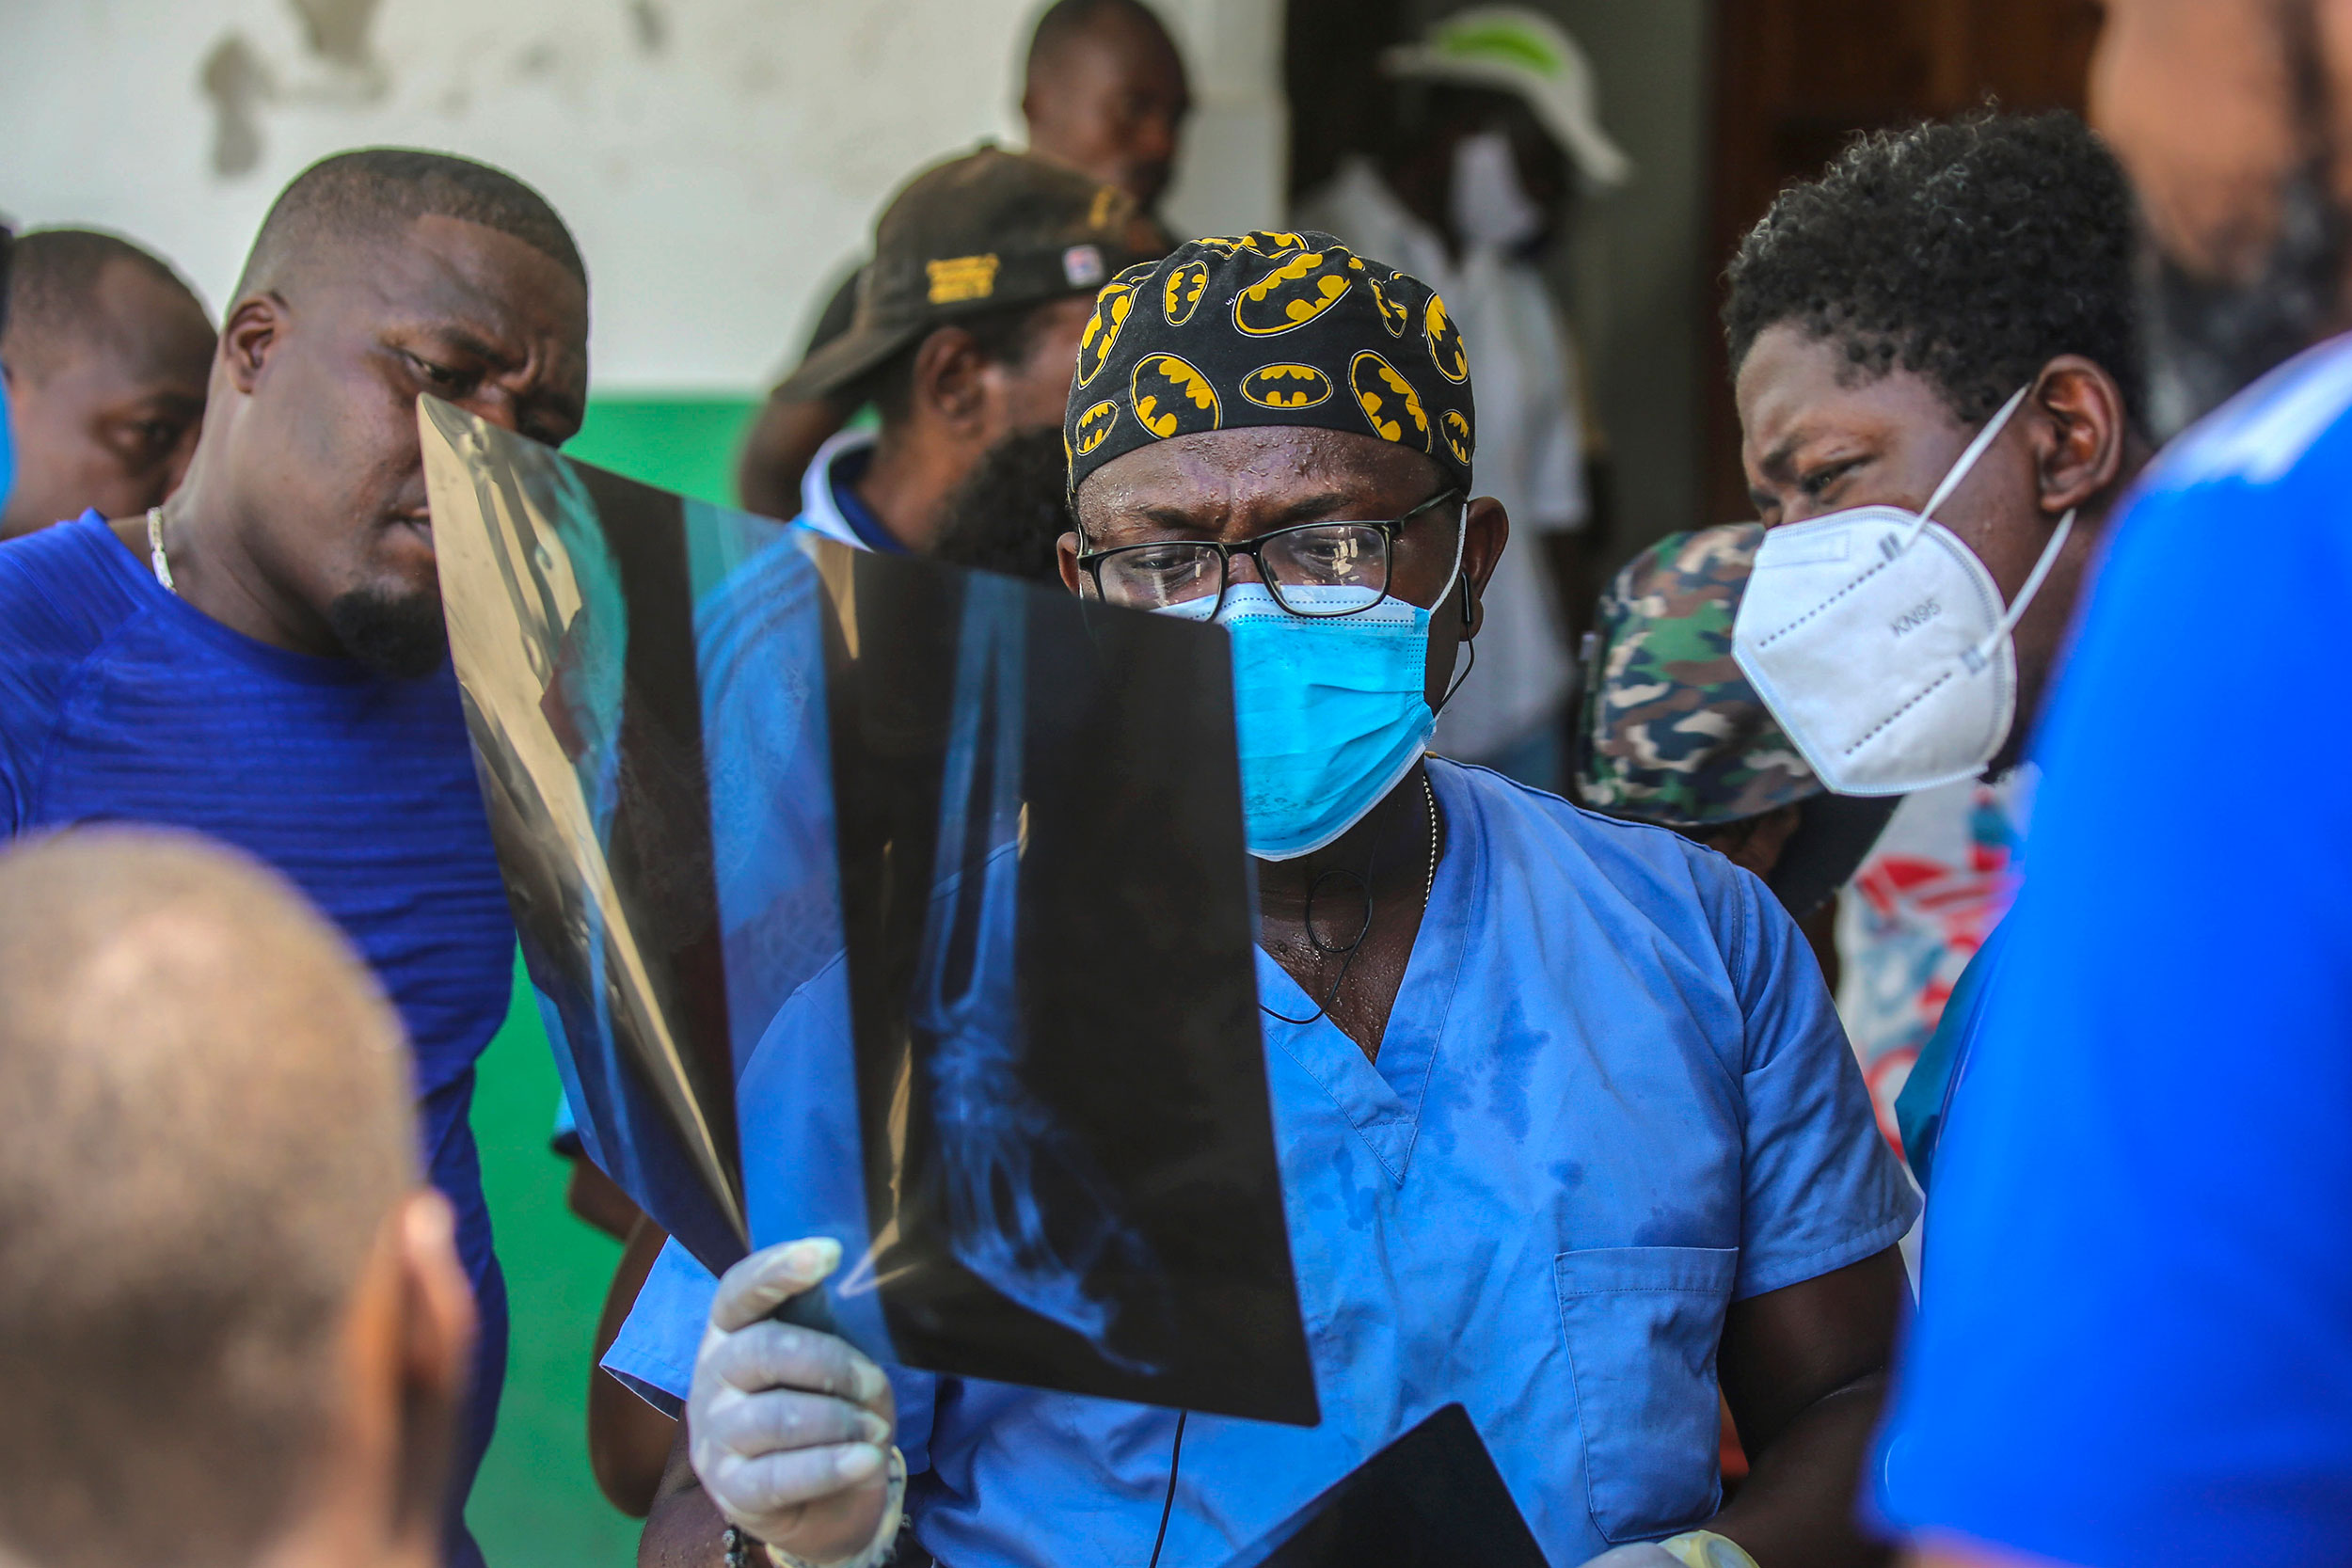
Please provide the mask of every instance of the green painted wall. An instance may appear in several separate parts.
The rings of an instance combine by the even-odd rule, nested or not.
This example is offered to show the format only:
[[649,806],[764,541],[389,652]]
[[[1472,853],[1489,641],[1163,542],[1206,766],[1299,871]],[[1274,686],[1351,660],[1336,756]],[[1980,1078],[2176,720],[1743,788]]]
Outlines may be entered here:
[[[510,1365],[499,1429],[469,1506],[469,1518],[493,1568],[619,1568],[633,1561],[639,1526],[612,1509],[596,1491],[586,1462],[584,1405],[594,1329],[620,1247],[570,1215],[564,1203],[566,1167],[547,1147],[560,1086],[533,1000],[518,971],[514,1010],[482,1062],[473,1116],[486,1190],[510,1291],[513,1331]],[[731,501],[734,455],[756,401],[705,397],[596,400],[568,455],[713,501]]]
[[757,398],[713,396],[593,398],[582,429],[564,450],[567,455],[709,501],[731,505],[734,499],[734,464],[740,442],[759,402]]

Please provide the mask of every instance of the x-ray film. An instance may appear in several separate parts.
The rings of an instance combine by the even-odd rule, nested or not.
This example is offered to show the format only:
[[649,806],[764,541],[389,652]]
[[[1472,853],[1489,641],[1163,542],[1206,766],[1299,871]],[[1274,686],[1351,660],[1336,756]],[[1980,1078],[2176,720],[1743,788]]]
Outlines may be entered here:
[[1547,1560],[1463,1405],[1444,1406],[1382,1449],[1227,1564],[1229,1568],[1547,1568]]
[[446,615],[485,795],[531,974],[588,1154],[714,1273],[757,1243],[830,1234],[849,1259],[826,1291],[831,1323],[877,1358],[943,1372],[1305,1425],[1317,1409],[1291,1269],[1259,1025],[1225,640],[1216,628],[1107,608],[1012,579],[874,553],[605,474],[427,398],[420,412]]

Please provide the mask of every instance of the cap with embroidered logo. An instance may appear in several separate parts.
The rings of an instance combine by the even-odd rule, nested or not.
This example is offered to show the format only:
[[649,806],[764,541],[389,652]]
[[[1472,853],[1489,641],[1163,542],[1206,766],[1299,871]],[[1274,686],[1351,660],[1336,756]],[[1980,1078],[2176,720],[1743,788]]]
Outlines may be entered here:
[[967,316],[1093,293],[1120,270],[1165,252],[1166,237],[1126,193],[1028,155],[985,147],[919,173],[896,195],[877,224],[873,255],[859,278],[853,320],[848,332],[814,352],[775,391],[788,401],[831,396],[849,388],[930,331]]

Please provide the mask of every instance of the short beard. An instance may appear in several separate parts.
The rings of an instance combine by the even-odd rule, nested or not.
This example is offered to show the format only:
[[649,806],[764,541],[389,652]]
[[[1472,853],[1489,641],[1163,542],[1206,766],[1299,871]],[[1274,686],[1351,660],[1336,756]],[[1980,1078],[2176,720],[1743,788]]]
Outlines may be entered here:
[[326,616],[330,629],[346,654],[372,673],[389,678],[418,679],[435,673],[448,654],[448,645],[439,595],[432,592],[395,596],[377,589],[357,589],[340,595],[329,604]]
[[1059,426],[1005,436],[991,446],[948,499],[930,554],[942,561],[1059,585],[1058,540],[1076,528],[1068,508],[1068,459]]
[[2352,228],[2334,198],[2332,162],[2314,159],[2283,180],[2279,190],[2279,234],[2252,279],[2222,282],[2194,275],[2151,242],[2143,245],[2142,301],[2150,385],[2150,421],[2158,439],[2166,441],[2282,362],[2335,332],[2343,324],[2347,262],[2352,261]]

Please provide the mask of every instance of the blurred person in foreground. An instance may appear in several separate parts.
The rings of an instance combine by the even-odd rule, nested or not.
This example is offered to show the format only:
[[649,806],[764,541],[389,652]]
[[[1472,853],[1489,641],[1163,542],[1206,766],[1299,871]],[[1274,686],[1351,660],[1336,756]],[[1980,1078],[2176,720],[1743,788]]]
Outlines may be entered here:
[[[831,1239],[767,1247],[715,1281],[679,1249],[665,1255],[606,1364],[686,1416],[640,1560],[714,1566],[736,1547],[777,1564],[941,1560],[961,1567],[1147,1561],[1162,1527],[1168,1562],[1222,1562],[1436,1408],[1464,1403],[1549,1560],[1623,1568],[1823,1568],[1882,1560],[1851,1528],[1851,1496],[1902,1290],[1894,1245],[1916,1210],[1880,1138],[1810,955],[1757,879],[1666,830],[1597,816],[1484,770],[1423,758],[1510,527],[1502,506],[1475,488],[1471,359],[1427,286],[1316,235],[1262,233],[1197,242],[1118,277],[1097,302],[1064,417],[1078,527],[1059,546],[1066,586],[1116,605],[1220,625],[1231,640],[1247,841],[1255,862],[1266,1071],[1323,1419],[1309,1430],[877,1367],[837,1338],[764,1320],[843,1261]],[[1747,1434],[1756,1468],[1728,1506],[1718,1484],[1719,1386]]]
[[[1140,0],[1055,0],[1041,15],[1025,55],[1020,105],[1032,156],[1128,193],[1142,213],[1154,218],[1170,181],[1192,98],[1182,55],[1155,13]],[[746,439],[737,471],[741,504],[758,514],[787,518],[796,510],[803,476],[820,449],[861,406],[856,388],[817,391],[796,374],[774,389]],[[838,285],[821,312],[802,356],[811,358],[851,329],[866,268],[862,266]]]
[[[1734,257],[1724,314],[1751,497],[1765,526],[1733,633],[1734,654],[1781,727],[1827,786],[1843,794],[1894,797],[2010,772],[2022,757],[2106,525],[2150,454],[2133,278],[2134,233],[2130,194],[2116,160],[2072,114],[1982,115],[1860,138],[1820,179],[1785,191]],[[1927,1185],[1947,1069],[1965,1053],[1977,1015],[1971,1001],[1996,973],[2009,934],[1998,930],[1974,956],[1894,1102],[1906,1157]],[[1892,1088],[1883,1056],[1869,1055],[1865,1074]],[[1862,965],[1902,960],[1899,950],[1857,955]],[[1879,1037],[1865,1051],[1900,1048]]]
[[0,1560],[45,1568],[169,1563],[185,1568],[436,1568],[441,1560],[443,1502],[471,1359],[474,1314],[447,1200],[422,1182],[400,1022],[356,952],[278,877],[195,837],[106,828],[79,831],[0,849],[0,1104],[8,1108],[0,1163]]
[[203,306],[163,261],[117,235],[59,228],[19,236],[8,276],[8,326],[0,334],[0,371],[18,466],[14,487],[0,497],[0,538],[13,537],[94,509],[108,516],[138,515],[163,500],[180,482],[192,454],[203,412],[215,337]]
[[202,432],[183,485],[145,516],[80,518],[0,545],[0,837],[99,818],[165,823],[206,832],[273,864],[336,922],[371,963],[405,1023],[429,1175],[456,1209],[458,1243],[483,1316],[475,1373],[453,1477],[447,1549],[454,1568],[480,1561],[462,1504],[490,1436],[504,1376],[507,1312],[469,1118],[476,1061],[509,1013],[516,941],[447,648],[417,421],[417,396],[428,392],[532,438],[558,446],[577,431],[586,404],[588,306],[585,268],[564,223],[536,193],[502,171],[441,153],[379,149],[330,156],[294,178],[264,218],[219,337]]
[[1521,7],[1485,7],[1456,13],[1382,61],[1398,106],[1376,157],[1349,157],[1329,183],[1301,199],[1297,221],[1429,280],[1477,353],[1486,408],[1479,437],[1482,481],[1510,513],[1521,546],[1499,563],[1476,664],[1440,721],[1434,745],[1441,753],[1489,766],[1542,789],[1565,789],[1564,706],[1571,698],[1573,624],[1596,595],[1583,534],[1592,514],[1585,471],[1585,421],[1574,346],[1538,261],[1566,228],[1581,183],[1597,190],[1623,184],[1630,164],[1599,124],[1594,72],[1579,46],[1551,20]]
[[1585,684],[1572,750],[1571,800],[1589,810],[1672,828],[1759,877],[1801,927],[1825,908],[1869,849],[1896,805],[1894,800],[1829,795],[1773,721],[1732,657],[1731,630],[1763,528],[1749,522],[1672,534],[1628,562],[1602,595],[1584,647]]
[[[2153,467],[2113,537],[2034,751],[2043,771],[2014,937],[1943,1140],[1917,1322],[1876,1471],[1878,1503],[1937,1568],[2052,1560],[2100,1568],[2340,1563],[2352,1557],[2352,735],[2328,708],[2352,599],[2352,10],[2344,0],[2111,0],[2092,77],[2092,113],[2137,183],[2144,220],[2152,405],[2161,433],[2194,420]],[[2213,785],[2217,744],[2266,781],[2265,801],[2203,813],[2180,853],[2183,794]]]

